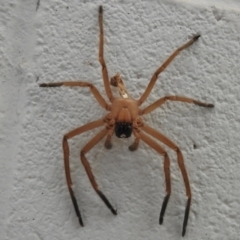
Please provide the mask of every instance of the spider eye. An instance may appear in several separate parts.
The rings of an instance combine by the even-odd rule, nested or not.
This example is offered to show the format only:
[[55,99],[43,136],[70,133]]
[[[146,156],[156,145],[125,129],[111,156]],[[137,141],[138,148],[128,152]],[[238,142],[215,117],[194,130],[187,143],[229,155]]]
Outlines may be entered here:
[[118,138],[127,138],[131,136],[132,132],[132,125],[131,123],[121,122],[117,122],[115,126],[115,133]]

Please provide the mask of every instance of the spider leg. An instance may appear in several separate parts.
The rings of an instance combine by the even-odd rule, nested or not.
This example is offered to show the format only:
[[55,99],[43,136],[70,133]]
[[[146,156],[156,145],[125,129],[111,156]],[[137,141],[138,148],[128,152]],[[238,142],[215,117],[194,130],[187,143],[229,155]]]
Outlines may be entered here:
[[138,150],[137,149],[139,145],[139,143],[140,137],[136,137],[132,145],[129,146],[129,150],[132,151]]
[[163,104],[168,100],[172,101],[176,101],[188,103],[192,103],[199,106],[204,107],[213,108],[214,106],[214,104],[209,103],[205,103],[194,99],[182,96],[164,96],[166,97],[161,98],[141,111],[141,115],[147,114],[151,112]]
[[139,145],[140,137],[137,131],[134,130],[133,133],[135,137],[134,142],[129,146],[129,150],[132,151],[138,150],[137,149]]
[[109,81],[107,67],[104,58],[104,39],[103,22],[103,10],[102,6],[99,6],[99,27],[100,31],[99,38],[100,39],[99,44],[99,61],[102,67],[102,75],[104,83],[106,93],[110,101],[112,102],[114,98],[112,94],[111,88],[110,87],[110,83]]
[[83,87],[89,87],[94,96],[101,106],[107,110],[110,110],[111,108],[106,102],[104,98],[101,95],[97,89],[93,84],[86,82],[55,82],[53,83],[43,83],[38,85],[41,87],[58,87],[63,86],[76,87],[74,86]]
[[112,128],[113,129],[109,129],[106,140],[104,145],[106,149],[111,149],[112,147],[111,139],[113,132],[114,129]]
[[169,157],[166,151],[156,142],[151,138],[142,132],[139,132],[139,136],[141,140],[142,140],[147,144],[154,149],[161,155],[164,157],[164,170],[165,174],[166,190],[167,195],[166,195],[162,204],[161,211],[160,210],[159,224],[162,224],[166,208],[170,197],[171,191],[171,187],[170,168],[170,162]]
[[64,161],[65,172],[67,183],[67,184],[72,201],[77,216],[79,220],[80,225],[83,226],[84,226],[80,212],[76,198],[74,192],[72,188],[72,181],[70,172],[69,157],[69,147],[68,142],[67,140],[86,131],[99,127],[105,124],[104,120],[100,119],[100,120],[95,121],[87,124],[69,132],[70,133],[65,134],[63,138],[62,147],[63,145]]
[[183,156],[178,146],[176,145],[169,139],[159,132],[145,124],[144,125],[142,128],[143,132],[144,131],[148,134],[154,137],[165,144],[172,149],[177,152],[177,158],[178,164],[182,174],[186,190],[186,194],[188,198],[185,210],[184,222],[183,223],[182,236],[184,236],[186,231],[187,224],[189,215],[191,200],[192,197],[191,190],[187,173],[184,162]]
[[92,186],[96,192],[106,205],[111,211],[114,215],[117,215],[117,212],[112,206],[104,194],[99,190],[98,185],[95,180],[95,178],[93,174],[89,163],[85,156],[85,154],[97,144],[102,138],[106,136],[109,130],[105,128],[101,131],[86,144],[81,151],[80,156],[82,163],[84,166]]
[[163,71],[165,70],[165,69],[172,61],[181,51],[185,49],[191,45],[196,41],[197,41],[200,36],[201,35],[196,35],[190,40],[186,43],[173,52],[167,60],[156,70],[151,79],[145,91],[142,95],[140,99],[139,98],[138,103],[139,107],[146,99],[149,95],[151,91],[154,86],[159,74]]

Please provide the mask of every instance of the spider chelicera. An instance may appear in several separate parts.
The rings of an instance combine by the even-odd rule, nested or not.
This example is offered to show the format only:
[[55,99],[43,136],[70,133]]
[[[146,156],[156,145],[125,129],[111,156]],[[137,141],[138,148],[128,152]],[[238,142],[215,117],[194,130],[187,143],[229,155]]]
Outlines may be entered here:
[[[141,104],[146,100],[154,86],[159,74],[164,70],[179,53],[197,41],[200,35],[196,35],[186,43],[173,52],[173,53],[154,73],[146,89],[140,98],[136,100],[130,97],[119,74],[117,74],[109,80],[107,68],[104,58],[104,44],[103,21],[103,9],[101,5],[99,8],[99,26],[100,30],[99,55],[99,61],[102,67],[102,76],[106,93],[111,104],[107,103],[94,85],[87,82],[67,82],[43,83],[38,86],[43,87],[54,87],[67,86],[72,87],[76,86],[81,87],[89,87],[92,93],[100,105],[110,112],[101,119],[91,122],[71,131],[64,135],[62,143],[64,158],[64,162],[67,184],[69,191],[80,225],[84,226],[76,198],[72,188],[72,181],[70,173],[69,158],[69,150],[68,139],[80,134],[98,127],[104,126],[102,130],[87,143],[81,151],[80,155],[81,161],[85,169],[93,188],[113,214],[117,216],[117,212],[112,206],[102,191],[100,191],[88,161],[85,156],[99,141],[106,137],[105,146],[108,150],[112,147],[111,138],[113,134],[120,138],[128,138],[133,134],[135,138],[133,144],[129,146],[129,150],[133,151],[137,149],[140,141],[141,140],[154,149],[163,156],[164,162],[164,168],[166,187],[166,195],[163,201],[160,213],[159,224],[162,224],[164,215],[171,193],[170,161],[167,153],[153,138],[163,143],[176,152],[178,164],[181,171],[185,186],[187,198],[188,198],[185,210],[185,214],[183,223],[182,236],[185,235],[189,214],[192,196],[188,177],[184,162],[182,153],[178,146],[165,136],[149,126],[140,117],[151,112],[163,104],[167,101],[175,101],[188,103],[192,103],[199,106],[211,108],[215,106],[209,103],[205,103],[191,98],[180,96],[166,96],[161,98],[147,107],[140,108]],[[114,97],[112,93],[110,85],[117,87],[119,91],[120,97]]]

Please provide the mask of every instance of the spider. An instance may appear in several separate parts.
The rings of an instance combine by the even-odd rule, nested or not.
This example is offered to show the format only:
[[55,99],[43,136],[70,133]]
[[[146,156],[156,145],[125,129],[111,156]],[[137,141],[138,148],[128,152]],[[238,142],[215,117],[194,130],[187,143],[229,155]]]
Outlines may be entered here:
[[[62,143],[64,158],[64,163],[67,185],[75,211],[81,226],[84,226],[79,208],[72,186],[72,182],[69,163],[69,149],[68,140],[75,136],[98,127],[104,126],[102,130],[87,143],[80,152],[80,158],[93,188],[102,200],[115,216],[117,212],[113,207],[107,198],[99,188],[92,171],[89,163],[85,155],[101,140],[106,136],[105,146],[108,150],[112,147],[111,138],[114,133],[119,138],[128,138],[133,134],[135,138],[134,142],[129,147],[129,151],[135,151],[138,147],[140,139],[159,153],[164,158],[164,168],[166,187],[166,195],[163,201],[160,213],[159,224],[162,224],[165,212],[171,193],[170,162],[168,154],[153,138],[163,143],[176,152],[178,164],[183,178],[186,190],[186,194],[188,199],[186,205],[182,231],[182,236],[186,235],[185,234],[189,215],[192,196],[190,185],[181,150],[178,146],[165,136],[148,125],[142,120],[141,116],[149,113],[159,107],[167,101],[175,101],[194,104],[203,107],[213,108],[214,104],[206,103],[186,97],[180,96],[166,96],[161,98],[155,102],[144,108],[140,108],[143,102],[147,99],[157,80],[159,75],[172,61],[179,53],[197,41],[200,35],[196,35],[186,43],[173,52],[170,56],[154,73],[145,91],[138,100],[131,98],[121,78],[120,74],[117,74],[109,80],[107,68],[104,57],[104,43],[103,20],[103,8],[99,5],[98,18],[100,31],[99,38],[99,59],[102,69],[102,76],[106,93],[110,103],[107,103],[94,85],[88,82],[77,81],[75,82],[65,82],[43,83],[38,86],[43,87],[54,87],[67,86],[72,87],[76,86],[81,87],[88,87],[100,105],[110,112],[101,119],[86,124],[71,131],[65,134],[63,138]],[[114,97],[110,85],[117,87],[121,97]]]

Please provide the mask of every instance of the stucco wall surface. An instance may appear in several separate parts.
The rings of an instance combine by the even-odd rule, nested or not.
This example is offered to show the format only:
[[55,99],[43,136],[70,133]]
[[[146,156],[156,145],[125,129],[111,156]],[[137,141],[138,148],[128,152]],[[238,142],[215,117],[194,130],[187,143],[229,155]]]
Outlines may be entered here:
[[[163,157],[141,141],[139,149],[132,153],[128,149],[134,138],[120,139],[113,136],[113,149],[105,150],[103,140],[86,155],[90,163],[100,188],[118,212],[118,216],[113,216],[93,190],[79,158],[80,149],[101,129],[95,129],[69,140],[71,169],[76,196],[78,200],[85,227],[80,227],[75,214],[67,188],[64,173],[62,146],[62,136],[73,129],[104,116],[106,112],[97,102],[88,88],[39,88],[38,83],[79,80],[92,82],[107,100],[101,75],[101,67],[98,61],[98,6],[103,4],[104,14],[105,46],[105,57],[110,76],[120,73],[131,96],[136,99],[140,97],[154,72],[173,51],[197,34],[201,34],[199,40],[179,55],[159,77],[151,94],[143,105],[147,106],[165,95],[180,95],[215,104],[215,108],[211,109],[178,102],[168,102],[148,115],[143,117],[144,121],[174,141],[182,150],[190,181],[193,196],[188,226],[185,239],[218,239],[231,240],[240,239],[239,223],[240,209],[240,133],[240,66],[239,62],[240,22],[240,1],[183,1],[77,1],[49,0],[51,1],[14,0],[2,2],[0,6],[0,73],[0,150],[1,154],[0,163],[0,239],[10,240],[25,240],[130,239],[166,239],[170,240],[181,239],[182,224],[186,202],[185,188],[174,151],[163,145],[169,154],[171,162],[172,193],[162,226],[158,224],[159,213],[165,193],[165,180],[163,168]],[[117,96],[117,91],[113,88],[113,93]]]

